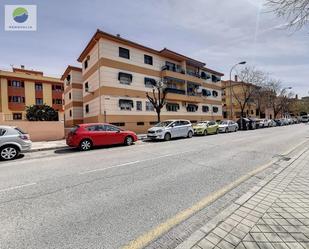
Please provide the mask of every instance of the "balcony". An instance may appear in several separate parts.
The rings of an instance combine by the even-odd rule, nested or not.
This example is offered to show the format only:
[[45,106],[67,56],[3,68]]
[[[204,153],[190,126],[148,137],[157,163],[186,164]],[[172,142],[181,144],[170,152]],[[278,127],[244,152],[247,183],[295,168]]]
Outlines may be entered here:
[[168,87],[164,90],[168,93],[172,93],[185,95],[185,93],[186,95],[185,90],[174,88]]

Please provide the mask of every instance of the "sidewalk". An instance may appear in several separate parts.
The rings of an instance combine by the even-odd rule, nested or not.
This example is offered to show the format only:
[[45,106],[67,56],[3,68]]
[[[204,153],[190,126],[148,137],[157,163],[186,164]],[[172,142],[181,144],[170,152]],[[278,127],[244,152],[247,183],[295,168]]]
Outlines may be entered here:
[[[63,140],[51,141],[50,141],[32,142],[32,147],[30,151],[29,152],[43,151],[46,150],[62,149],[69,148],[66,144],[66,140],[64,138]],[[139,140],[143,140],[147,139],[147,134],[139,134],[137,135]]]
[[194,233],[185,241],[175,249],[234,249],[262,249],[266,248],[275,249],[300,249],[309,248],[309,148],[304,147],[302,153],[281,164],[278,170],[259,183],[259,184],[204,226]]

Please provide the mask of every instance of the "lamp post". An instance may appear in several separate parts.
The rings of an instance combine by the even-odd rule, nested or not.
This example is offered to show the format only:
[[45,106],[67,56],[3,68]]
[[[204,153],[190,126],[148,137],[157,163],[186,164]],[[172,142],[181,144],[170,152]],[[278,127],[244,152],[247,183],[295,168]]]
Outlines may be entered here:
[[233,117],[233,104],[232,89],[232,72],[238,65],[242,65],[246,64],[246,61],[241,61],[243,62],[240,62],[236,64],[233,66],[232,67],[230,71],[229,78],[230,95],[230,118],[232,121]]
[[[282,95],[282,97],[285,97],[285,94],[284,93],[285,90],[291,90],[292,89],[292,87],[286,87],[281,90],[281,94],[280,95]],[[285,112],[285,115],[286,115],[287,111],[285,107],[285,110],[281,110]],[[285,106],[286,107],[286,106]]]

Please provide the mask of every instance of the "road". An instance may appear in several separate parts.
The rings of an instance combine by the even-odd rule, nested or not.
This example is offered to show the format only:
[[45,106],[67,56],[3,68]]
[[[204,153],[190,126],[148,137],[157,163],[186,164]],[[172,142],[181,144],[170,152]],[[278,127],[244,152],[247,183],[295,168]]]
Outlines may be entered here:
[[33,249],[62,248],[84,249],[89,248],[119,248],[193,205],[202,199],[221,189],[246,174],[308,139],[309,135],[309,126],[302,124],[290,126],[266,129],[175,140],[167,142],[145,142],[129,147],[102,148],[87,152],[79,152],[74,150],[58,151],[49,151],[26,154],[23,158],[10,162],[0,162],[0,249],[29,248]]

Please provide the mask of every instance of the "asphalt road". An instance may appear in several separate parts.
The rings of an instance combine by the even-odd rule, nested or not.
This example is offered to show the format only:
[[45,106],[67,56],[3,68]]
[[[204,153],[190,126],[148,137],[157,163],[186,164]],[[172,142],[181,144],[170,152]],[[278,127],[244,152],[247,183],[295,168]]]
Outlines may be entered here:
[[309,125],[300,124],[291,126],[266,129],[175,140],[167,142],[145,142],[129,147],[120,147],[104,148],[86,152],[80,152],[73,150],[50,151],[31,153],[13,162],[0,162],[0,249],[26,249],[67,248],[77,249],[96,248],[119,248],[185,209],[190,207],[203,198],[231,183],[245,174],[266,163],[309,138]]

